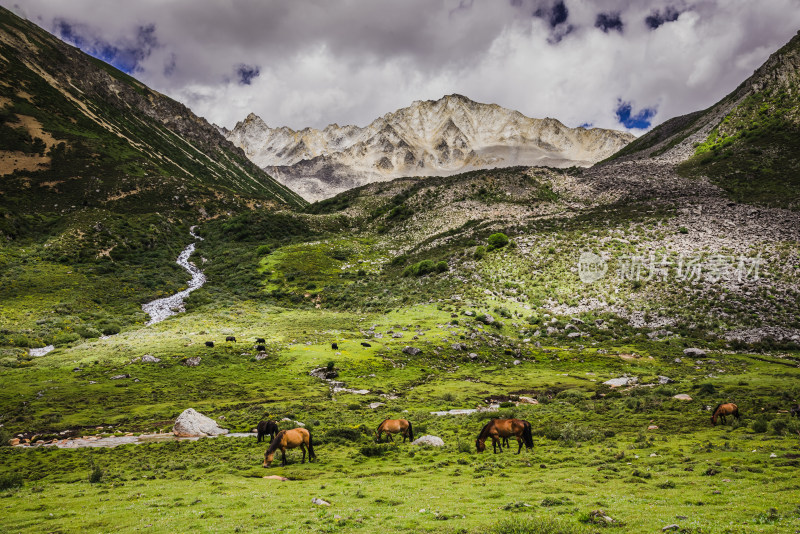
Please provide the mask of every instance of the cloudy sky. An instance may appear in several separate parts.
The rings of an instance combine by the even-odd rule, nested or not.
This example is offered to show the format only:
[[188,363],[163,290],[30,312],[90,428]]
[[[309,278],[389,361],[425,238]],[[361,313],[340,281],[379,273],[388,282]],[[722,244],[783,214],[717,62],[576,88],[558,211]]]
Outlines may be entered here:
[[377,117],[416,101],[458,92],[480,102],[496,103],[534,117],[555,117],[569,126],[588,125],[641,132],[673,116],[708,107],[737,86],[800,29],[800,0],[234,0],[226,2],[207,0],[69,0],[11,0],[3,4],[69,42],[131,74],[155,89],[181,101],[209,120],[229,128],[253,111],[271,126],[322,127],[330,123],[365,125]]

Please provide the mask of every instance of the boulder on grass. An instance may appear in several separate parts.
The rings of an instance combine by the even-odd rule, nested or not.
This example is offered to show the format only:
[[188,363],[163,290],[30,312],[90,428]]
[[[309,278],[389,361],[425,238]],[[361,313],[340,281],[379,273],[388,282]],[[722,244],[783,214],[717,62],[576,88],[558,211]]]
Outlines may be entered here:
[[179,437],[196,437],[215,436],[229,433],[227,429],[220,428],[214,420],[202,414],[191,408],[189,408],[180,414],[176,420],[173,429],[173,434]]
[[442,447],[445,445],[442,439],[436,436],[430,435],[424,435],[412,442],[412,445],[434,447]]

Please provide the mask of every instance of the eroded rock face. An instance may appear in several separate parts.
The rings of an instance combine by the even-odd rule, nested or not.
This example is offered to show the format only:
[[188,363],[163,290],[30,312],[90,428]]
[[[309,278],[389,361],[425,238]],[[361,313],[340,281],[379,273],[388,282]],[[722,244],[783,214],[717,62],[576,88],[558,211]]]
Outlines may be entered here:
[[229,433],[227,429],[220,428],[214,420],[202,414],[191,408],[189,408],[180,414],[176,420],[173,429],[173,434],[179,437],[196,437],[215,436]]
[[310,201],[320,200],[357,186],[404,176],[428,176],[453,174],[475,169],[523,165],[544,165],[556,167],[588,166],[611,155],[635,139],[631,134],[598,128],[569,128],[554,119],[535,119],[496,105],[478,103],[455,93],[434,101],[415,101],[411,105],[380,117],[366,127],[329,125],[322,130],[308,128],[298,131],[285,127],[271,128],[260,118],[252,113],[227,134],[228,140],[245,151],[250,159],[288,187]]

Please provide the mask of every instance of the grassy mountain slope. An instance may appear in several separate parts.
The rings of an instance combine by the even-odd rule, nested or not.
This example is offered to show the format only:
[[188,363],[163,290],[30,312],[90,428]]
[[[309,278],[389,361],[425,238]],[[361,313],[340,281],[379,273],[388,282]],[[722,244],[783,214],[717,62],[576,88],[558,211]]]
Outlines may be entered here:
[[800,87],[800,33],[774,54],[750,77],[735,90],[709,109],[669,120],[627,146],[607,161],[622,158],[659,158],[682,163],[679,171],[686,176],[706,176],[726,191],[732,200],[799,209],[800,203]]
[[171,263],[188,241],[188,226],[204,220],[257,207],[273,210],[302,207],[306,203],[255,166],[213,127],[182,105],[150,89],[129,76],[77,50],[0,7],[0,199],[0,319],[3,339],[36,345],[74,338],[81,332],[113,331],[142,320],[139,303],[179,289],[186,279],[182,270]]

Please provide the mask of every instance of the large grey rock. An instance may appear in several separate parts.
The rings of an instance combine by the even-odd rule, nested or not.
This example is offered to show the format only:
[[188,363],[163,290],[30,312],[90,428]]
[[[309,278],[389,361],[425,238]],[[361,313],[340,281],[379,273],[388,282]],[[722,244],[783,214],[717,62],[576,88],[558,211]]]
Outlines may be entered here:
[[146,355],[142,356],[141,361],[143,363],[158,363],[161,361],[160,358],[155,357],[149,354],[144,354]]
[[188,367],[195,367],[199,365],[201,360],[201,356],[197,356],[189,358],[183,360],[182,364]]
[[461,343],[454,343],[450,346],[455,350],[466,350],[467,348],[467,346],[465,344]]
[[220,428],[214,420],[202,414],[191,408],[185,410],[177,418],[173,428],[173,434],[180,437],[192,437],[215,436],[229,433],[227,429]]
[[402,349],[403,354],[404,353],[413,356],[415,356],[421,353],[421,349],[409,346],[407,346]]
[[660,375],[659,374],[658,379],[659,384],[664,385],[672,383],[676,382],[674,380],[670,378],[665,376]]
[[334,368],[320,367],[313,370],[309,372],[310,376],[311,376],[325,380],[330,380],[337,377],[339,373]]
[[442,439],[436,436],[430,435],[424,435],[412,442],[412,445],[423,446],[442,447],[445,445]]
[[692,397],[690,395],[686,394],[677,394],[672,397],[672,398],[678,400],[688,401],[692,401]]
[[630,377],[624,376],[622,377],[608,380],[604,382],[604,384],[613,387],[619,387],[631,385],[634,385],[638,383],[638,377]]
[[685,356],[692,357],[698,357],[705,356],[706,352],[702,349],[698,348],[686,348],[683,352]]

